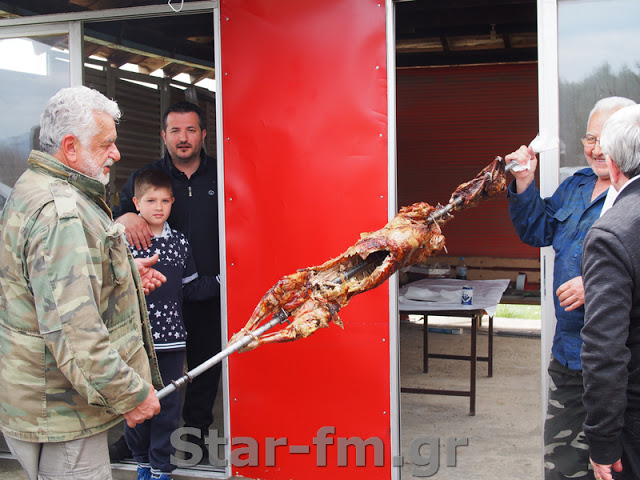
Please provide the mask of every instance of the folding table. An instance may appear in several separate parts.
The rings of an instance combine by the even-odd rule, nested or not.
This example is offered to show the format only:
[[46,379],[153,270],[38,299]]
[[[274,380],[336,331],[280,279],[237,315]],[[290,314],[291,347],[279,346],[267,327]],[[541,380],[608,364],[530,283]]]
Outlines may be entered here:
[[[422,315],[424,319],[423,332],[423,371],[428,373],[428,358],[435,358],[470,361],[470,383],[469,390],[449,390],[402,387],[400,392],[409,393],[461,396],[470,396],[470,415],[475,415],[476,393],[476,379],[477,361],[488,361],[488,376],[491,377],[493,372],[493,318],[503,293],[509,285],[509,279],[486,280],[423,279],[404,285],[399,291],[399,309],[401,313]],[[470,355],[455,355],[429,352],[428,343],[428,315],[455,317],[471,317],[471,336]],[[488,355],[484,357],[477,357],[477,331],[481,318],[485,313],[489,316]],[[463,285],[473,287],[473,298],[472,305],[463,305],[461,299]]]

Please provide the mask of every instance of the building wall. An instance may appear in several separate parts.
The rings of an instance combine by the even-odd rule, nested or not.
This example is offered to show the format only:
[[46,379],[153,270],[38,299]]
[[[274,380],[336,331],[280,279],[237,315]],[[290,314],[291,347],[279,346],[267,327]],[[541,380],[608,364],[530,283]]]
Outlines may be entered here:
[[[503,156],[528,143],[537,135],[538,127],[537,63],[403,69],[397,70],[397,107],[398,197],[399,207],[423,200],[431,204],[447,203],[453,190],[460,184],[471,179],[498,155]],[[499,199],[483,202],[477,207],[455,214],[455,218],[443,227],[449,256],[486,256],[512,258],[539,258],[539,249],[526,246],[518,238],[513,229],[508,213],[508,203],[505,196]],[[513,177],[507,173],[509,182]]]

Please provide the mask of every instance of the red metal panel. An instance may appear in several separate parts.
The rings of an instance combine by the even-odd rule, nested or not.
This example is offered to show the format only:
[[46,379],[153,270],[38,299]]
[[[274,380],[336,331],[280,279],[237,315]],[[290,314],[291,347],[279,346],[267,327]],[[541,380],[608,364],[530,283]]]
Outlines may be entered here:
[[[400,206],[423,200],[432,204],[448,202],[452,192],[459,184],[472,178],[498,155],[503,156],[534,139],[538,129],[537,64],[531,63],[407,69],[397,71],[398,196]],[[508,201],[502,199],[482,203],[477,207],[457,214],[444,228],[449,254],[463,256],[488,256],[512,258],[539,258],[539,249],[526,246],[517,238],[508,215]]]
[[[224,154],[229,335],[243,327],[261,297],[280,277],[339,255],[358,239],[360,232],[378,229],[387,222],[387,93],[384,1],[370,0],[303,2],[296,0],[221,0],[221,59]],[[232,468],[234,474],[265,479],[390,478],[390,394],[388,289],[383,287],[355,298],[341,313],[345,330],[335,325],[295,343],[262,346],[251,352],[232,355],[229,360],[231,440],[241,461],[255,459],[258,464]],[[338,466],[339,437],[380,438],[384,444],[384,465],[375,467],[373,446],[366,449],[366,466],[357,466],[355,447],[349,447],[347,466]],[[322,427],[334,427],[333,444],[327,445],[326,466],[316,466],[323,452],[313,442]],[[276,455],[271,463],[269,441],[286,438],[286,445],[270,448]],[[258,457],[253,456],[244,436],[257,441]],[[308,453],[296,453],[291,447],[309,447]]]

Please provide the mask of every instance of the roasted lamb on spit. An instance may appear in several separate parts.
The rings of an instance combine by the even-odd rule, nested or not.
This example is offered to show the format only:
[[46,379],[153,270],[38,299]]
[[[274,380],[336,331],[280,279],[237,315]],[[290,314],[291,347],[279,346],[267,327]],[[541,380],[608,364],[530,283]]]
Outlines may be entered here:
[[[319,266],[306,268],[282,278],[262,298],[245,327],[231,338],[227,347],[217,354],[169,384],[156,394],[160,400],[178,389],[234,352],[250,350],[262,344],[289,341],[309,336],[318,329],[326,327],[331,321],[343,326],[337,312],[347,304],[353,296],[377,287],[390,277],[398,269],[425,261],[432,253],[444,247],[444,238],[439,226],[454,217],[449,212],[477,205],[480,200],[491,198],[506,189],[505,172],[514,166],[515,161],[506,166],[502,157],[496,157],[493,163],[486,167],[472,180],[461,185],[456,189],[447,205],[434,207],[424,203],[418,203],[404,208],[383,228],[375,232],[362,234],[360,239],[343,254]],[[268,330],[292,317],[290,324],[275,333],[267,334]]]
[[[475,206],[482,200],[493,197],[506,190],[505,163],[501,156],[486,167],[471,181],[461,184],[453,193],[448,205],[433,207],[424,202],[401,208],[398,214],[380,230],[362,234],[359,240],[341,255],[330,260],[319,266],[304,268],[279,280],[263,297],[256,307],[247,324],[229,340],[229,346],[250,334],[253,338],[240,351],[250,350],[262,344],[291,341],[311,335],[318,329],[328,327],[330,322],[343,326],[337,312],[349,303],[351,297],[377,287],[386,281],[397,270],[418,263],[424,263],[429,256],[443,248],[445,239],[439,226],[454,217],[448,212]],[[256,334],[255,330],[270,316],[277,315],[284,319],[290,317],[290,324],[273,333]]]

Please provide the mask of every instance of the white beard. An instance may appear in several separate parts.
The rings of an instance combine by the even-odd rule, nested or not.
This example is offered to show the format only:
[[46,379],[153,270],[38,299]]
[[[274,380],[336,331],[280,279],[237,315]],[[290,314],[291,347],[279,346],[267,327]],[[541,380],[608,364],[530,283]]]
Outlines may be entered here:
[[103,170],[105,167],[109,167],[114,164],[114,160],[110,158],[106,161],[104,165],[100,165],[96,159],[91,151],[87,151],[86,155],[84,158],[85,174],[90,177],[106,185],[109,183],[110,174],[105,174]]

